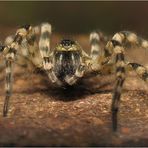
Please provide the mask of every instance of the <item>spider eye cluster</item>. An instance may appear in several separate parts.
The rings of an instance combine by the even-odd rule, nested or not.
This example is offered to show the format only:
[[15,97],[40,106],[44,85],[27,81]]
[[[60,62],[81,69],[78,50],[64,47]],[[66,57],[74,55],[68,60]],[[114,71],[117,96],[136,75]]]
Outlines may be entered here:
[[57,50],[55,51],[61,51],[65,52],[70,51],[76,51],[80,50],[80,48],[77,42],[69,39],[62,39],[64,40],[60,40],[62,41],[58,44],[57,45],[55,49]]
[[25,28],[26,30],[30,30],[28,29],[32,26],[28,24],[26,24],[19,27],[21,28]]
[[62,40],[60,44],[65,47],[66,46],[71,46],[75,44],[75,42],[71,40],[67,39],[63,39],[65,40]]

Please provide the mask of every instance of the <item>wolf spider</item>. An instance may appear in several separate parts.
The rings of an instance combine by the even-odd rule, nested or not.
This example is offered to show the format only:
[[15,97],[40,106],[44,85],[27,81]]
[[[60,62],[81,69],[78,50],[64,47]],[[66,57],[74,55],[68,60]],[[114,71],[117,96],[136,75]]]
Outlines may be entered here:
[[[148,41],[145,40],[139,37],[134,33],[127,31],[122,31],[115,34],[107,43],[103,50],[100,46],[100,36],[97,32],[93,32],[90,34],[91,54],[89,55],[85,52],[77,42],[72,40],[67,39],[63,39],[52,51],[50,47],[51,27],[50,23],[44,23],[39,27],[33,27],[29,25],[26,25],[18,29],[13,39],[3,46],[0,46],[0,50],[5,57],[6,67],[6,95],[3,110],[3,116],[7,116],[9,99],[11,95],[12,89],[12,66],[16,58],[16,56],[19,50],[25,51],[26,49],[28,59],[31,60],[35,67],[43,69],[51,81],[51,82],[61,86],[64,85],[72,85],[76,83],[83,77],[89,74],[111,73],[116,73],[116,81],[115,88],[113,94],[111,110],[112,110],[112,120],[113,130],[116,131],[117,129],[117,116],[119,105],[122,87],[126,76],[126,72],[130,70],[135,70],[138,75],[148,84],[148,71],[145,67],[141,65],[136,63],[132,63],[125,60],[125,53],[124,51],[127,44],[134,45],[144,48],[148,48]],[[40,34],[39,42],[38,43],[37,36]]]

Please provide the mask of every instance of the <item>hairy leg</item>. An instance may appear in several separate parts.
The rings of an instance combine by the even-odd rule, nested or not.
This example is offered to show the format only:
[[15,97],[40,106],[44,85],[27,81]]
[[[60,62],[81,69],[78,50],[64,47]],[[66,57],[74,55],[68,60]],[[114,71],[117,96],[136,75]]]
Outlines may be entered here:
[[128,66],[130,66],[135,72],[136,70],[136,72],[140,78],[146,82],[147,84],[148,82],[148,69],[144,67],[144,66],[137,63],[128,63],[127,67]]
[[22,28],[18,29],[15,36],[13,40],[14,41],[9,44],[11,45],[4,46],[0,46],[0,50],[5,57],[6,63],[6,80],[5,84],[6,95],[4,103],[3,112],[3,116],[7,116],[9,101],[10,98],[12,93],[12,67],[13,63],[15,60],[15,56],[17,52],[19,49],[19,45],[21,45],[21,43],[24,37],[26,37],[27,34],[30,29],[30,27],[28,26],[24,26],[27,28]]
[[85,70],[85,66],[84,65],[80,65],[76,70],[75,74],[72,76],[67,76],[65,79],[66,82],[70,85],[71,85],[75,84],[78,80],[79,79],[83,77],[84,75]]
[[41,56],[43,60],[43,68],[46,72],[49,78],[52,82],[53,83],[57,83],[55,84],[61,85],[61,83],[56,76],[53,70],[52,58],[51,60],[52,53],[50,47],[51,30],[51,25],[48,23],[43,23],[41,26],[41,34],[39,42],[39,48]]

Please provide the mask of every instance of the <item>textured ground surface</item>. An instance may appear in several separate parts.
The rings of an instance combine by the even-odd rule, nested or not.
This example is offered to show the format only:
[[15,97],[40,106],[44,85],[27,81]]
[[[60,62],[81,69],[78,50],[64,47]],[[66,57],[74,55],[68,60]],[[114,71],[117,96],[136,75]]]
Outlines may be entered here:
[[[14,76],[14,88],[13,95],[11,99],[8,117],[4,118],[2,116],[2,112],[4,97],[4,70],[0,74],[0,87],[1,85],[0,94],[0,146],[148,146],[148,86],[133,73],[130,74],[125,83],[121,101],[119,116],[119,126],[117,133],[113,133],[111,127],[111,115],[110,108],[112,95],[112,91],[114,84],[114,76],[108,76],[98,77],[87,80],[83,80],[83,82],[76,87],[67,89],[67,90],[54,87],[48,82],[48,78],[44,75],[29,73],[27,69],[20,68],[16,66]],[[139,61],[144,63],[148,60],[144,60],[148,55],[144,53],[143,55],[134,52],[133,59],[143,59]],[[78,36],[78,40],[83,44],[83,47],[88,46],[87,40],[82,39],[85,37]]]

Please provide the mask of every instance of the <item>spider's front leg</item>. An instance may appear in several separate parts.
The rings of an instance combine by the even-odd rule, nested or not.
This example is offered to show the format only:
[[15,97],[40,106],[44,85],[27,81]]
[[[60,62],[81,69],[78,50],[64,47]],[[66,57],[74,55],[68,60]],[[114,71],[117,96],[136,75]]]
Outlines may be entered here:
[[10,45],[6,46],[1,46],[1,51],[3,55],[4,53],[6,64],[6,80],[5,84],[6,96],[4,102],[3,112],[3,116],[7,116],[9,102],[10,96],[11,98],[12,88],[12,71],[13,63],[15,60],[15,56],[23,39],[27,35],[29,30],[31,29],[30,26],[25,26],[22,28],[18,29],[15,36],[13,41]]
[[8,54],[7,53],[6,60],[6,78],[5,87],[6,95],[4,103],[3,112],[3,116],[7,116],[9,102],[10,96],[11,98],[12,88],[12,69],[14,58],[14,53],[13,52]]
[[78,80],[84,76],[84,73],[86,69],[86,65],[82,64],[80,64],[76,70],[75,74],[72,76],[67,76],[65,79],[66,82],[70,85],[71,85],[75,84]]
[[53,72],[53,67],[52,58],[53,54],[50,49],[50,45],[51,29],[51,25],[48,23],[43,23],[41,26],[41,34],[39,42],[39,48],[41,56],[43,60],[43,68],[46,72],[49,78],[52,82],[53,83],[55,83],[59,85],[63,85],[62,84],[58,78],[56,76],[54,70]]
[[127,70],[131,69],[136,71],[136,72],[140,77],[142,79],[147,82],[148,82],[148,70],[143,66],[139,64],[135,63],[125,62],[124,55],[124,47],[127,43],[131,45],[135,45],[146,49],[148,46],[148,41],[144,40],[145,39],[140,38],[134,33],[127,31],[124,31],[117,33],[113,36],[112,40],[108,42],[105,48],[104,52],[104,56],[105,62],[103,63],[107,66],[109,62],[115,63],[116,75],[116,83],[113,96],[112,105],[112,114],[113,130],[116,131],[117,129],[117,116],[119,105],[121,94],[122,89],[125,78],[125,74]]
[[[124,55],[123,40],[124,40],[123,36],[118,33],[113,36],[112,40],[108,41],[108,42],[104,50],[104,56],[105,62],[103,63],[104,65],[104,67],[108,65],[110,61],[113,62],[114,62],[116,75],[116,81],[115,88],[113,94],[112,104],[111,108],[112,112],[112,121],[113,131],[116,131],[117,129],[117,117],[119,106],[119,105],[121,94],[122,89],[124,81],[125,81],[125,65],[126,67]],[[113,59],[114,58],[116,59]]]

